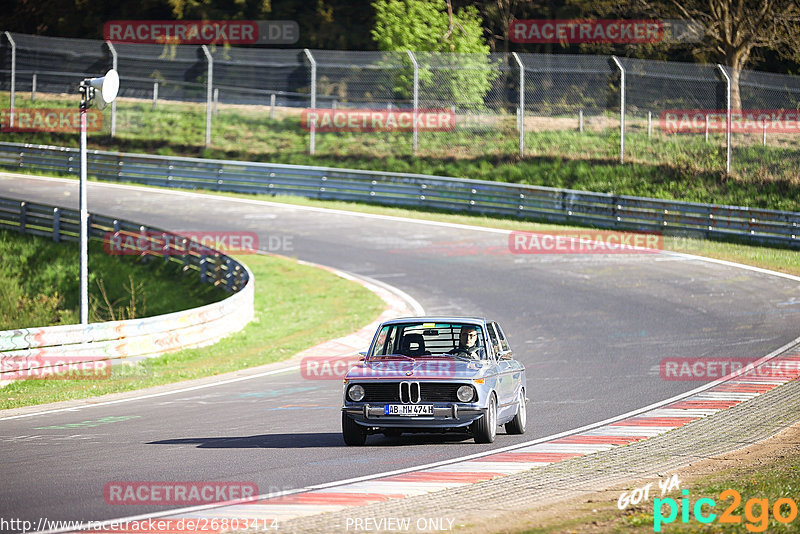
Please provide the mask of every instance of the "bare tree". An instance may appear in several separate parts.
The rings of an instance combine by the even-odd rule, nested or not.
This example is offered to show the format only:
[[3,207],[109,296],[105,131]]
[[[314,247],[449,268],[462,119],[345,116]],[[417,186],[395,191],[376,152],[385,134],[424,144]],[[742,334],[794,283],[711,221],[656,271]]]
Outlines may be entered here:
[[786,57],[797,57],[797,44],[800,40],[800,5],[797,0],[639,0],[638,3],[645,11],[664,18],[676,13],[686,18],[702,23],[705,27],[705,38],[696,51],[700,53],[710,52],[716,59],[731,69],[731,104],[734,109],[742,109],[739,83],[741,72],[753,59],[753,53],[759,49],[771,49]]

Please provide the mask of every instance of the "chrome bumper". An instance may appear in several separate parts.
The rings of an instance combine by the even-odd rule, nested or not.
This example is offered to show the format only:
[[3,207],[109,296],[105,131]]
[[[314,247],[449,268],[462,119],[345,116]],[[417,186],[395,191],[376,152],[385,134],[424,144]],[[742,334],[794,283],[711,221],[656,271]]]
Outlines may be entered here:
[[[401,416],[387,416],[384,412],[384,404],[373,406],[365,403],[364,405],[355,407],[343,407],[342,411],[350,415],[363,417],[365,419],[372,419],[376,420],[381,419],[402,420],[406,421],[415,420],[430,420],[430,417],[423,416],[412,418]],[[433,413],[433,419],[451,419],[455,420],[472,418],[485,413],[484,409],[476,407],[467,407],[454,405],[447,407],[438,407],[434,406]]]

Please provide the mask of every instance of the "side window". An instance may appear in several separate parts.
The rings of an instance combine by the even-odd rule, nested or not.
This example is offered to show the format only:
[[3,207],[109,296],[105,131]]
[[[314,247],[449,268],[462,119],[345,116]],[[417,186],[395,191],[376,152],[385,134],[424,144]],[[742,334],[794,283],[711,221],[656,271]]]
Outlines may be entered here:
[[377,356],[382,355],[391,354],[393,345],[394,333],[394,329],[389,326],[384,326],[379,332],[377,336],[372,354]]
[[505,351],[510,349],[507,339],[500,325],[496,323],[492,323],[495,327],[498,333],[501,349]]
[[492,323],[487,323],[487,327],[489,338],[496,358],[500,349],[499,340]]

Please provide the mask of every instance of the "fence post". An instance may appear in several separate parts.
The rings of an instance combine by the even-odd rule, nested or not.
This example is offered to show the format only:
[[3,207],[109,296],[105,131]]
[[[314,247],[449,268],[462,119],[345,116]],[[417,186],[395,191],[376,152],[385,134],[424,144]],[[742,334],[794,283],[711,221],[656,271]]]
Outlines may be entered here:
[[210,144],[211,138],[211,128],[212,96],[213,74],[213,59],[206,45],[201,45],[203,51],[208,61],[207,90],[206,113],[206,126],[205,145],[207,148]]
[[731,163],[731,131],[732,127],[731,104],[731,80],[725,69],[721,64],[717,64],[718,69],[726,80],[727,87],[726,96],[726,171],[726,175],[730,175]]
[[10,117],[9,126],[13,127],[15,115],[14,116],[15,104],[15,90],[16,68],[16,45],[14,40],[9,32],[5,31],[4,33],[8,40],[11,46],[11,69],[10,92]]
[[516,61],[520,71],[519,88],[519,103],[520,113],[519,142],[520,158],[524,158],[524,145],[525,123],[525,69],[517,53],[513,51],[512,56]]
[[314,156],[315,152],[315,140],[316,118],[316,73],[317,75],[316,66],[317,68],[316,62],[309,49],[305,48],[304,52],[311,65],[311,79],[310,96],[311,100],[310,104],[311,108],[310,119],[311,119],[310,130],[309,153]]
[[213,114],[215,117],[218,113],[218,109],[219,89],[214,87],[213,92]]
[[407,54],[412,62],[413,68],[413,141],[412,145],[413,149],[413,154],[416,155],[418,151],[418,91],[419,73],[418,64],[414,55],[410,50],[407,50]]
[[620,163],[624,163],[624,151],[625,129],[625,69],[619,60],[616,56],[612,56],[613,61],[615,62],[620,71],[621,78],[620,79],[620,132],[621,136],[620,145]]
[[[117,115],[116,113],[117,99],[115,98],[112,103],[111,108],[111,137],[114,138],[116,131],[116,121]],[[112,67],[116,72],[118,69],[118,56],[116,50],[114,46],[111,42],[107,41],[105,43],[108,47],[112,55]]]
[[33,73],[32,77],[32,81],[31,98],[32,102],[35,101],[36,93],[37,78],[37,74]]
[[652,112],[648,110],[648,120],[647,124],[648,138],[651,138],[652,117]]
[[157,106],[158,96],[159,86],[159,82],[155,81],[153,87],[153,101],[152,108],[155,112]]
[[273,92],[270,96],[270,117],[269,115],[270,120],[274,120],[274,116],[276,100],[276,96]]
[[705,116],[705,142],[708,143],[709,139],[709,120],[708,113],[706,113]]
[[579,111],[579,132],[583,134],[584,128],[584,118],[583,111],[581,108]]

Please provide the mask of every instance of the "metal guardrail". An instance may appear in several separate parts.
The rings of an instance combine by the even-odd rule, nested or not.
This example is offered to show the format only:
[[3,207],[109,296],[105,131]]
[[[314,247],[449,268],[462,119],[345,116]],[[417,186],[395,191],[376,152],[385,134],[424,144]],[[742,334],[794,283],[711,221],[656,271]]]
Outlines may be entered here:
[[[265,194],[289,194],[328,200],[359,201],[389,205],[539,220],[561,223],[709,238],[737,238],[748,242],[800,248],[800,213],[743,207],[674,201],[526,185],[425,175],[341,169],[333,168],[134,154],[103,151],[88,151],[88,174],[104,181],[120,181],[170,187]],[[79,149],[15,143],[0,143],[0,169],[79,175]]]
[[[119,359],[134,362],[142,358],[182,349],[207,345],[243,328],[254,316],[254,287],[251,274],[246,266],[227,256],[211,250],[182,236],[151,229],[129,222],[90,214],[90,237],[108,240],[113,236],[124,248],[127,235],[135,239],[135,250],[144,250],[147,257],[163,256],[164,261],[176,261],[182,264],[184,270],[197,272],[202,283],[214,283],[235,294],[221,301],[196,308],[163,315],[132,320],[92,323],[87,326],[71,325],[18,329],[0,332],[0,382],[18,374],[28,376],[46,368],[66,368],[75,364]],[[50,237],[56,242],[64,240],[77,241],[79,234],[79,211],[0,198],[0,227],[34,235]]]

